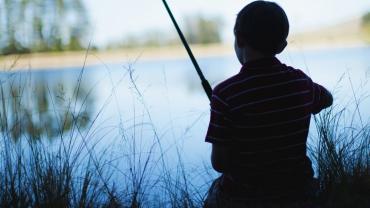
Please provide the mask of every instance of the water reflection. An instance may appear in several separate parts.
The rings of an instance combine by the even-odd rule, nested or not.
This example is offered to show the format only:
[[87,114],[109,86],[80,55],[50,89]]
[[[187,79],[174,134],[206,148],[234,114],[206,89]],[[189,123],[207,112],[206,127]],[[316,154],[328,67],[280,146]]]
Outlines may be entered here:
[[71,83],[61,78],[46,79],[47,76],[38,76],[34,77],[30,74],[18,73],[20,74],[2,74],[1,77],[0,95],[1,99],[0,114],[0,122],[1,134],[15,141],[25,138],[35,141],[44,138],[51,140],[55,138],[63,137],[67,132],[74,131],[82,131],[87,127],[92,120],[91,116],[94,108],[94,100],[93,95],[89,92],[87,87],[84,83],[80,82]]

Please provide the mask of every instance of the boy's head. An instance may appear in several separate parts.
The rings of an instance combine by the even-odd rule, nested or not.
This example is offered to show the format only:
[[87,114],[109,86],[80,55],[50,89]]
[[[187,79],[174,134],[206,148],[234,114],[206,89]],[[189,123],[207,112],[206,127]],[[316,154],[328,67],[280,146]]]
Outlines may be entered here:
[[263,1],[254,1],[243,8],[239,13],[236,20],[234,31],[236,38],[236,43],[239,48],[250,48],[266,56],[273,56],[283,51],[287,44],[286,40],[289,32],[289,24],[288,19],[284,11],[280,6],[273,2]]

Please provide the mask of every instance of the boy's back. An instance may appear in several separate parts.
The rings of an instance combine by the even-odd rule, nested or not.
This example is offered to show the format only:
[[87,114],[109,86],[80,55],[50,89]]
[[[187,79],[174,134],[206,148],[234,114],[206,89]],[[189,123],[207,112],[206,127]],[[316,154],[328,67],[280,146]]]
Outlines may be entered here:
[[[245,64],[240,73],[221,83],[214,89],[211,107],[212,113],[206,141],[214,144],[228,146],[233,149],[232,154],[232,168],[229,172],[224,174],[224,188],[236,190],[233,181],[248,187],[243,193],[251,191],[255,193],[248,193],[248,198],[258,198],[290,196],[306,183],[312,179],[313,175],[310,161],[306,155],[306,144],[311,114],[320,111],[325,104],[327,91],[315,83],[301,71],[280,63],[277,58],[267,58]],[[267,189],[259,197],[257,189]]]

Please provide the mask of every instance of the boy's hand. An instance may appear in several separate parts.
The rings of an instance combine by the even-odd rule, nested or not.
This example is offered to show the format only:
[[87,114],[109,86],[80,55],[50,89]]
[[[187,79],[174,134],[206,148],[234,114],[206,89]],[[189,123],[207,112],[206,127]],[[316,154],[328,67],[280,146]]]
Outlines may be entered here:
[[212,167],[218,172],[223,173],[227,172],[230,168],[231,160],[231,149],[229,146],[225,146],[216,144],[212,144],[212,150],[211,159]]

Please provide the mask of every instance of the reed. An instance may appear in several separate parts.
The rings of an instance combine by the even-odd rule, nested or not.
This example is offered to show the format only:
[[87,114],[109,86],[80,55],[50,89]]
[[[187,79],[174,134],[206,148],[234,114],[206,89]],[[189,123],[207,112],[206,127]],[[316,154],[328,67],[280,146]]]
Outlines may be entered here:
[[[315,171],[317,175],[320,187],[319,186],[318,200],[323,207],[369,207],[370,205],[370,169],[370,123],[354,122],[354,117],[357,112],[351,112],[346,108],[336,111],[333,107],[317,115],[314,120],[317,132],[316,144],[312,145],[310,153],[315,165]],[[350,120],[346,123],[348,115]]]

